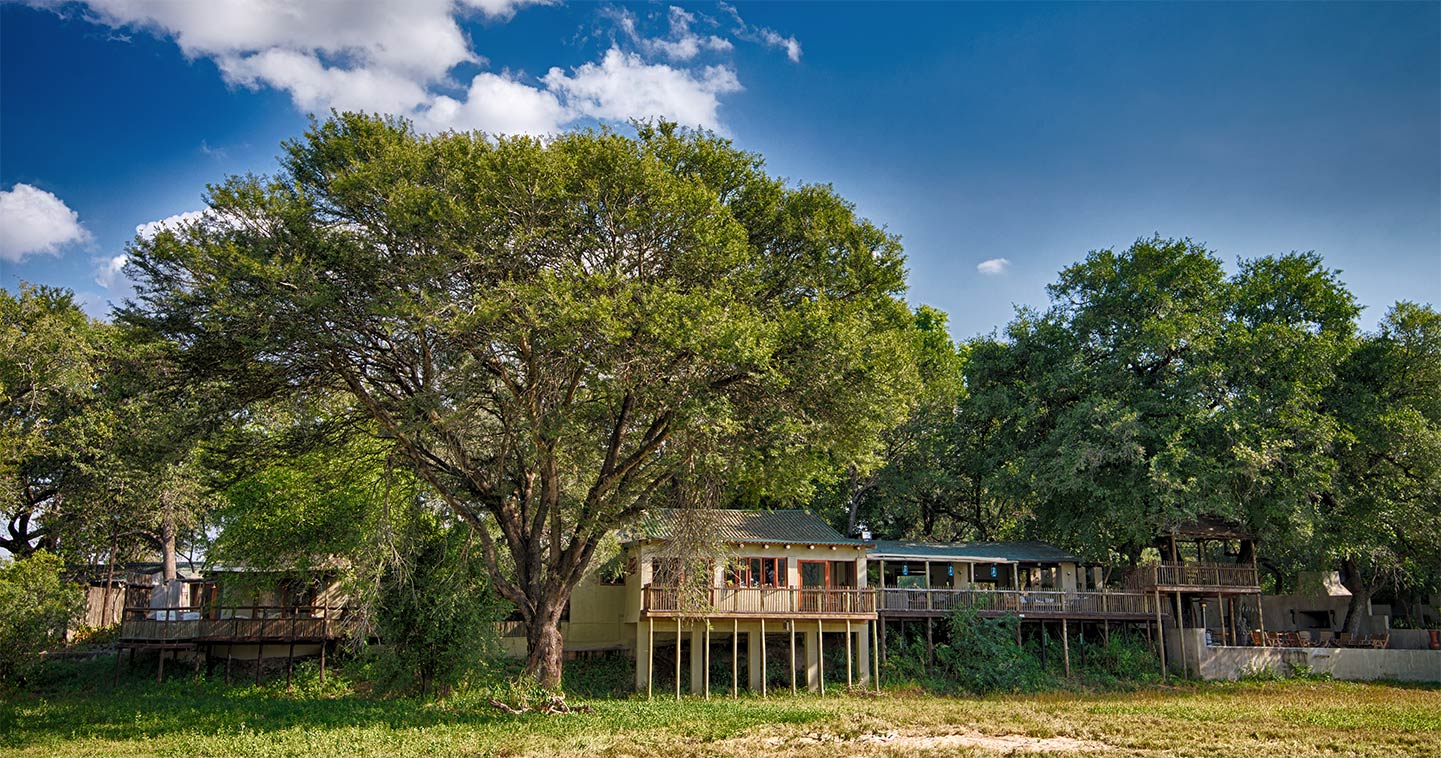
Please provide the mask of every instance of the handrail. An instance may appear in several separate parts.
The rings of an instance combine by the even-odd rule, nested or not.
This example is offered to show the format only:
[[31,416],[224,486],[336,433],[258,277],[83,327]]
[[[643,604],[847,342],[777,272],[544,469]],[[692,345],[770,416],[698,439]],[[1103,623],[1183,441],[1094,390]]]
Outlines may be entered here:
[[962,588],[887,588],[881,591],[879,608],[883,612],[948,612],[963,608],[986,612],[1044,615],[1149,615],[1155,612],[1154,604],[1146,594],[1137,592],[1034,590],[982,590]]
[[1134,589],[1142,589],[1158,587],[1259,588],[1257,568],[1242,565],[1215,563],[1183,563],[1163,562],[1137,567],[1126,580],[1126,587]]
[[705,595],[704,601],[693,606],[682,601],[681,589],[650,585],[642,588],[642,611],[653,612],[705,615],[868,615],[876,613],[875,592],[868,588],[805,588],[787,587],[767,588],[745,587],[713,587],[702,591]]
[[350,633],[360,620],[359,613],[347,606],[249,606],[192,605],[164,607],[134,606],[122,610],[120,639],[130,641],[159,642],[228,641],[280,641],[336,639]]

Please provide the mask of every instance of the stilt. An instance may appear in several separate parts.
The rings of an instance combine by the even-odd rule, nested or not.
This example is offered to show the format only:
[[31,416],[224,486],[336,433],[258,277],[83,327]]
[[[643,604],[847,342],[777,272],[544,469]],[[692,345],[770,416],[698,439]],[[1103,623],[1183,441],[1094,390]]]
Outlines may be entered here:
[[1166,654],[1164,636],[1164,632],[1161,619],[1161,601],[1158,589],[1155,593],[1156,637],[1158,642],[1161,670],[1164,682],[1168,679],[1168,671],[1166,661]]
[[796,660],[795,639],[795,621],[793,620],[788,622],[790,637],[790,666],[791,688],[792,695],[797,694]]
[[119,680],[122,654],[123,652],[121,648],[117,646],[115,656],[115,662],[112,681],[112,687],[118,686]]
[[326,653],[328,645],[328,642],[322,640],[320,651],[320,672],[319,670],[320,680],[323,683],[326,677]]
[[877,643],[878,647],[877,666],[882,663],[886,653],[886,643],[885,639],[886,633],[886,624],[884,618],[878,618],[877,623],[879,630],[878,640]]
[[846,623],[846,643],[847,665],[847,682],[848,690],[853,688],[853,671],[851,621],[847,618]]
[[768,693],[767,660],[766,645],[765,618],[761,618],[760,624],[761,693],[764,698]]
[[926,619],[927,657],[927,670],[929,671],[933,665],[934,661],[933,652],[933,646],[932,619],[928,616]]
[[704,671],[704,696],[707,702],[710,698],[710,622],[707,618],[704,631],[704,642],[705,646],[703,659]]
[[1217,597],[1218,603],[1217,614],[1221,632],[1221,646],[1227,645],[1224,597],[1218,592]]
[[1109,624],[1108,620],[1103,620],[1103,644],[1109,647]]
[[157,683],[163,683],[163,676],[166,650],[160,649],[158,653]]
[[649,641],[647,653],[648,653],[647,674],[647,699],[650,700],[653,695],[654,657],[654,630],[655,622],[653,618],[648,620],[648,629]]
[[1063,655],[1065,676],[1070,679],[1071,673],[1069,654],[1068,629],[1067,620],[1063,617],[1061,621],[1062,631]]
[[227,644],[227,650],[225,672],[225,680],[227,685],[231,685],[232,658],[233,644]]
[[1262,605],[1262,597],[1259,592],[1257,595],[1257,619],[1259,628],[1263,641],[1265,638],[1265,630]]
[[1185,611],[1182,605],[1182,600],[1181,593],[1177,590],[1176,595],[1178,614],[1177,625],[1180,654],[1183,666],[1183,675],[1189,678],[1189,667],[1186,655],[1186,649],[1184,629],[1184,621]]
[[678,614],[676,621],[677,643],[675,650],[675,698],[679,701],[681,694],[681,654],[682,640],[681,619]]
[[738,697],[738,620],[733,620],[733,633],[732,637],[733,643],[732,666],[733,671],[732,684],[732,694],[733,698]]
[[[881,679],[880,675],[881,667],[881,651],[884,649],[880,642],[878,635],[872,634],[872,643],[876,648],[876,653],[873,657],[874,677],[874,689],[877,693],[881,691]],[[879,626],[883,629],[884,622],[879,620],[872,620],[873,629]]]
[[287,656],[286,686],[287,690],[290,689],[292,680],[293,668],[294,640],[293,642],[293,638],[288,647]]
[[817,641],[820,692],[823,697],[825,693],[824,667],[823,644],[823,637],[824,633],[822,620],[817,619],[818,628]]
[[258,687],[260,683],[261,677],[261,665],[263,658],[263,651],[264,645],[260,644],[257,649],[255,669],[255,683]]
[[[198,683],[200,679],[200,670],[202,659],[199,655],[195,655],[193,662],[193,675],[192,679],[194,683]],[[208,660],[208,649],[207,647],[206,659]]]

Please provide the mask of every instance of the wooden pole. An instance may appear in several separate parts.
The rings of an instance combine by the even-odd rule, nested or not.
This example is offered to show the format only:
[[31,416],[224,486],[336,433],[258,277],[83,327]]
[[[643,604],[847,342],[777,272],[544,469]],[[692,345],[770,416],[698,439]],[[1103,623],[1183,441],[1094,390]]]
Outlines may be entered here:
[[258,687],[260,683],[261,675],[261,666],[263,655],[264,644],[262,643],[258,645],[256,658],[255,677],[255,683]]
[[654,630],[655,620],[652,618],[648,620],[648,658],[647,673],[648,677],[647,686],[647,700],[651,699],[653,694],[654,660]]
[[1161,620],[1161,600],[1159,590],[1155,590],[1156,631],[1157,638],[1159,645],[1159,649],[1163,681],[1168,680],[1168,671],[1166,663],[1166,654],[1164,636],[1164,632]]
[[709,619],[707,619],[704,631],[704,640],[705,648],[703,658],[703,663],[705,672],[703,690],[704,688],[704,696],[707,701],[710,699],[710,634],[711,632]]
[[879,629],[879,637],[877,641],[878,650],[879,650],[877,666],[879,666],[886,652],[885,636],[886,632],[886,626],[884,618],[878,617],[877,622]]
[[681,618],[678,614],[676,621],[677,643],[675,653],[675,696],[676,700],[680,700],[681,684],[681,651],[682,639]]
[[760,619],[760,634],[761,666],[762,674],[761,681],[762,687],[761,689],[763,698],[768,694],[767,657],[766,649],[765,618]]
[[847,678],[848,689],[853,689],[853,673],[851,623],[848,618],[845,623],[846,627]]
[[1186,658],[1186,649],[1184,629],[1184,622],[1185,610],[1182,604],[1181,592],[1176,591],[1176,599],[1178,614],[1177,622],[1178,638],[1180,649],[1180,655],[1183,665],[1183,675],[1189,677],[1189,669],[1188,662]]
[[872,659],[874,671],[874,689],[877,693],[881,691],[881,680],[880,676],[881,668],[880,652],[882,647],[878,636],[875,632],[877,626],[881,624],[879,618],[871,621],[873,631],[871,644],[875,647],[876,652]]
[[926,622],[927,652],[927,670],[929,671],[933,664],[934,660],[933,655],[933,635],[932,631],[933,621],[931,617],[927,615]]
[[1064,671],[1067,678],[1071,677],[1071,671],[1069,655],[1068,628],[1067,621],[1063,616],[1062,621],[1062,635],[1063,649]]
[[112,687],[118,686],[120,672],[122,653],[122,648],[117,646],[115,654],[115,662],[112,681]]
[[820,690],[821,695],[824,696],[825,692],[824,667],[823,644],[823,621],[817,618],[818,628],[818,633],[817,637],[818,643],[818,663]]
[[1226,637],[1226,625],[1224,600],[1222,595],[1218,592],[1217,597],[1218,605],[1217,614],[1221,631],[1221,645],[1224,646],[1227,644]]
[[795,643],[796,639],[795,626],[796,622],[792,620],[788,622],[790,635],[790,664],[791,690],[794,696],[797,692],[796,657]]
[[161,649],[158,654],[157,683],[163,683],[163,678],[165,655],[165,650]]
[[734,698],[738,697],[738,620],[733,620],[733,653],[732,657],[733,679],[732,694]]

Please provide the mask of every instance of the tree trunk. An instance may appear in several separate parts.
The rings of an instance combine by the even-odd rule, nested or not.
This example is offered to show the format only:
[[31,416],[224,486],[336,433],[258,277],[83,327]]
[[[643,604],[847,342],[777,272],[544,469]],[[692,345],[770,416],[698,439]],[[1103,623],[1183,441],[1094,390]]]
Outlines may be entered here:
[[1361,623],[1369,608],[1372,588],[1362,577],[1358,560],[1353,557],[1347,557],[1341,564],[1343,585],[1351,594],[1342,631],[1351,635],[1359,634]]
[[178,578],[176,540],[176,527],[173,519],[168,514],[160,526],[160,543],[163,565],[163,578],[167,583]]
[[568,590],[563,593],[556,593],[538,603],[535,616],[527,622],[527,658],[525,673],[534,678],[541,687],[551,690],[559,689],[561,683],[563,648],[564,641],[559,629],[560,616],[570,595]]

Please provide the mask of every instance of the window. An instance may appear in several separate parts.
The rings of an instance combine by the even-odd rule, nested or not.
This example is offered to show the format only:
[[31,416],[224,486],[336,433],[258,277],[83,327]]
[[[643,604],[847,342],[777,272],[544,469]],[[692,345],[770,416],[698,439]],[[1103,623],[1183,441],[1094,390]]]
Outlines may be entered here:
[[741,587],[772,588],[788,586],[787,575],[787,558],[767,558],[754,557],[740,559],[728,566],[726,573],[726,586]]

